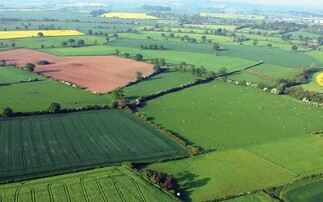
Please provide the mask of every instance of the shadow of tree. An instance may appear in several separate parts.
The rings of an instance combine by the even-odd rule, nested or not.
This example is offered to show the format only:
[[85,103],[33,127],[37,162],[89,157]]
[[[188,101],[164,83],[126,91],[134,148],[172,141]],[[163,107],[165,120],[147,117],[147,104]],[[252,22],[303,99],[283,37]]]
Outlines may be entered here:
[[192,198],[190,197],[192,193],[195,189],[206,185],[211,178],[196,179],[200,176],[186,171],[184,172],[179,174],[179,177],[175,177],[177,178],[175,180],[178,185],[179,183],[179,182],[183,185],[177,189],[181,194],[181,199],[185,201],[192,201]]

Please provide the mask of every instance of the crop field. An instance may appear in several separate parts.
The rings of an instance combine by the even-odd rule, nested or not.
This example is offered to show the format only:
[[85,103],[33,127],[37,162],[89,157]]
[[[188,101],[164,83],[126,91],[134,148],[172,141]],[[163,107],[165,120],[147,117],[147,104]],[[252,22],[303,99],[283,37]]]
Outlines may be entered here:
[[106,168],[87,171],[42,179],[33,180],[22,183],[15,183],[4,185],[0,185],[0,197],[1,201],[84,201],[91,201],[95,202],[106,201],[158,201],[166,202],[171,201],[179,201],[175,197],[160,190],[139,176],[134,172],[128,169],[120,167],[109,167],[111,168]]
[[249,190],[260,190],[269,187],[281,185],[293,180],[295,176],[287,171],[252,155],[251,155],[243,150],[237,149],[236,150],[212,152],[194,157],[181,160],[162,163],[157,163],[149,165],[146,169],[154,170],[168,173],[174,176],[181,188],[180,191],[186,201],[200,201],[209,200],[222,197],[225,195],[238,194],[246,192]]
[[75,30],[37,30],[31,31],[27,30],[29,31],[0,31],[0,39],[5,39],[20,38],[37,37],[38,33],[41,32],[45,35],[43,36],[73,36],[82,35],[84,34],[80,32]]
[[301,85],[304,89],[310,91],[323,92],[323,73],[319,73],[321,72],[317,73],[316,73],[312,75],[311,76],[308,83]]
[[130,13],[114,12],[110,12],[112,13],[107,13],[102,15],[102,17],[112,18],[116,18],[133,19],[157,19],[156,17],[148,15],[144,13]]
[[168,89],[174,87],[180,86],[180,85],[195,81],[196,79],[201,78],[194,75],[188,73],[170,72],[166,72],[154,76],[140,82],[134,85],[126,87],[124,89],[125,96],[132,99],[135,99],[141,96],[143,96],[158,92],[159,91]]
[[205,13],[204,12],[200,13],[201,18],[202,17],[206,17],[221,18],[225,18],[242,19],[257,20],[261,20],[265,19],[265,16],[251,15],[236,14],[232,13]]
[[114,56],[95,56],[73,57],[60,57],[46,53],[27,49],[17,49],[15,50],[1,51],[1,57],[9,63],[14,63],[20,67],[29,62],[35,63],[40,60],[45,60],[51,63],[48,65],[37,65],[34,72],[62,81],[68,82],[84,88],[93,92],[104,93],[108,92],[125,85],[129,82],[135,80],[137,71],[142,72],[143,76],[148,75],[153,72],[152,66],[154,65]]
[[295,202],[293,201],[302,202],[315,202],[322,201],[323,199],[323,193],[322,189],[323,185],[323,180],[322,178],[320,179],[315,179],[310,181],[298,182],[294,184],[288,186],[284,188],[280,194],[280,198],[281,197],[287,202]]
[[316,76],[316,82],[321,86],[323,86],[323,73],[320,73],[320,74]]
[[147,102],[144,108],[139,111],[146,113],[147,117],[152,117],[156,123],[160,124],[192,142],[193,143],[206,149],[229,148],[233,148],[251,145],[255,143],[259,144],[274,139],[285,139],[291,137],[308,135],[315,131],[321,131],[323,118],[320,114],[322,114],[323,109],[319,108],[284,97],[265,93],[258,89],[230,84],[218,81],[189,88],[177,93],[169,94]]
[[[111,94],[101,96],[62,84],[56,81],[17,68],[9,67],[0,67],[0,108],[1,112],[5,107],[11,107],[16,112],[29,112],[46,110],[52,102],[60,103],[63,108],[78,108],[85,107],[89,105],[108,105],[112,100]],[[40,81],[29,82],[29,79],[35,79],[36,77]]]
[[115,110],[106,110],[102,111],[88,112],[46,116],[39,116],[9,119],[1,121],[0,126],[1,130],[0,135],[1,143],[0,150],[1,154],[0,177],[2,181],[6,179],[16,179],[42,175],[47,175],[64,171],[74,170],[101,165],[106,165],[117,164],[125,161],[138,162],[142,162],[181,156],[186,156],[186,151],[167,137],[152,128],[133,116],[121,111]]

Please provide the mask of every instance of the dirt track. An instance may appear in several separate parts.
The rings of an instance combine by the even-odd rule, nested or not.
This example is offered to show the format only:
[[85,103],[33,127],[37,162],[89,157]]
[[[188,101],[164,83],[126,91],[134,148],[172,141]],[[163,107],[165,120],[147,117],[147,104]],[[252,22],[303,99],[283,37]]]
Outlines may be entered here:
[[74,56],[62,57],[38,51],[26,49],[15,49],[17,50],[0,51],[0,60],[4,59],[8,63],[15,63],[19,68],[30,62],[35,64],[37,60],[48,60],[51,64],[42,66],[37,64],[35,71],[36,72],[55,79],[69,82],[85,88],[93,92],[104,93],[111,91],[126,84],[131,81],[135,80],[135,75],[138,70],[144,74],[142,75],[147,75],[153,72],[152,66],[154,65],[115,56]]

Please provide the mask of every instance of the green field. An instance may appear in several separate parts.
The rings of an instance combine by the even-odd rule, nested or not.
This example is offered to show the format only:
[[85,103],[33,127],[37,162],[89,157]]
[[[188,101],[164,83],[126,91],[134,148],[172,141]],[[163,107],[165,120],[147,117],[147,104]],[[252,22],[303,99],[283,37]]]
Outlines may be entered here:
[[[111,94],[103,95],[97,95],[80,89],[65,85],[53,80],[19,69],[11,67],[0,67],[0,108],[1,112],[5,107],[10,107],[17,112],[29,112],[47,110],[47,109],[51,103],[56,102],[61,104],[62,108],[76,108],[85,107],[89,105],[109,105],[112,100]],[[26,82],[20,83],[20,80],[28,81],[31,78],[39,78],[39,81],[33,82]]]
[[180,186],[180,191],[185,201],[203,201],[247,192],[251,190],[259,190],[284,184],[295,179],[295,176],[287,171],[254,156],[240,149],[214,152],[213,152],[181,160],[162,163],[157,163],[149,165],[146,169],[148,169],[165,172],[173,175]]
[[23,183],[15,183],[4,185],[0,185],[0,200],[3,201],[91,201],[95,202],[106,201],[132,201],[161,201],[165,202],[172,201],[179,201],[175,197],[160,190],[139,176],[134,172],[128,169],[120,167],[111,167],[109,168],[97,169],[95,170],[52,177],[28,181]]
[[284,201],[289,202],[296,202],[294,201],[301,202],[315,202],[322,201],[323,199],[323,193],[322,189],[323,185],[323,180],[322,178],[320,179],[316,179],[309,181],[298,182],[289,186],[285,187],[280,194],[280,197],[284,199]]
[[169,89],[173,87],[175,87],[194,81],[201,77],[198,77],[194,75],[188,73],[172,72],[168,72],[162,73],[149,78],[138,83],[134,85],[124,88],[125,96],[131,99],[135,99],[141,96],[143,96],[158,92],[159,91]]
[[39,116],[5,119],[1,120],[0,125],[1,130],[0,135],[0,151],[1,155],[0,176],[1,180],[17,179],[65,172],[103,165],[119,164],[124,161],[139,162],[143,162],[182,156],[186,155],[185,150],[165,136],[140,120],[125,112],[116,110],[105,110],[99,111],[54,115]]
[[323,109],[319,108],[285,97],[265,93],[258,89],[230,84],[217,81],[189,88],[177,93],[169,94],[147,102],[144,108],[140,109],[140,111],[153,118],[155,122],[163,126],[184,137],[193,143],[206,149],[227,148],[234,148],[248,145],[256,143],[258,144],[269,141],[273,139],[284,139],[291,137],[309,135],[313,132],[323,130],[322,126],[323,116],[321,116]]
[[262,192],[259,193],[251,194],[228,200],[225,202],[277,202],[277,200],[275,200],[269,197],[269,196]]

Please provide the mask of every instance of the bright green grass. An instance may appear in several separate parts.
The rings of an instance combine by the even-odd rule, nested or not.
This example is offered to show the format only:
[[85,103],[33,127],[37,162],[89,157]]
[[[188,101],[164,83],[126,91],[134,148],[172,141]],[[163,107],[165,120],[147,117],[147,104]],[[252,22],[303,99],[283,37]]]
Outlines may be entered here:
[[303,53],[288,51],[276,48],[272,48],[253,46],[255,47],[249,46],[242,46],[244,45],[239,46],[225,45],[226,50],[218,52],[220,56],[225,55],[225,56],[238,57],[251,60],[258,61],[262,60],[266,63],[268,63],[279,66],[292,67],[296,67],[309,66],[313,63],[322,64],[320,61]]
[[315,131],[321,131],[323,128],[322,124],[323,118],[322,114],[323,109],[284,97],[265,93],[258,89],[215,81],[210,83],[189,88],[176,93],[169,94],[147,102],[144,108],[140,109],[140,111],[153,118],[155,122],[187,139],[193,143],[206,149],[225,148],[234,148],[242,146],[246,146],[255,143],[263,143],[275,139],[284,139],[291,137],[308,135]]
[[3,185],[0,186],[0,200],[3,201],[89,201],[93,202],[110,201],[161,201],[165,202],[172,201],[178,201],[175,197],[160,190],[142,178],[136,173],[128,169],[120,167],[110,167],[90,171],[86,171],[78,173],[68,174],[46,178],[27,181],[23,183],[15,183]]
[[26,71],[22,71],[21,69],[10,67],[0,67],[0,86],[2,85],[15,83],[19,83],[21,81],[19,80],[27,81],[30,79],[34,79],[36,78],[40,80],[44,80],[45,78],[39,75]]
[[263,64],[262,64],[252,68],[245,71],[238,72],[234,74],[229,76],[229,78],[235,80],[240,81],[245,80],[245,81],[257,83],[262,82],[270,86],[274,87],[278,78],[292,79],[293,78],[297,75],[298,71],[298,69],[294,68],[284,67],[265,63]]
[[156,163],[148,166],[147,169],[165,172],[174,176],[177,182],[180,186],[180,192],[182,193],[184,201],[200,201],[223,197],[224,195],[228,195],[244,193],[253,190],[258,190],[287,183],[295,178],[292,174],[261,159],[257,158],[242,150],[233,150],[218,152],[213,152],[190,158],[163,163]]
[[157,50],[142,50],[138,48],[134,48],[118,46],[113,46],[110,45],[106,46],[91,46],[79,48],[62,48],[44,49],[44,51],[54,54],[59,55],[105,55],[114,54],[116,49],[121,50],[121,55],[125,53],[130,53],[133,58],[138,52],[144,56],[144,59],[149,61],[152,58],[165,58],[166,62],[172,64],[178,64],[184,61],[188,64],[192,64],[198,67],[202,65],[209,70],[216,71],[223,67],[233,70],[255,63],[254,61],[238,58],[224,56],[218,57],[214,54],[208,54],[188,52],[179,51]]
[[[323,62],[323,52],[321,51],[311,51],[307,53],[307,54],[316,59],[322,62]],[[321,67],[323,66],[321,65],[320,65]]]
[[172,72],[165,72],[149,78],[150,79],[144,80],[134,85],[124,88],[124,90],[126,97],[133,99],[135,99],[141,96],[147,95],[158,92],[159,91],[164,90],[194,81],[199,78],[193,75],[188,73]]
[[53,45],[55,47],[62,47],[61,43],[66,40],[66,43],[69,39],[73,39],[76,41],[82,39],[85,41],[85,45],[95,45],[95,40],[97,44],[102,44],[106,42],[105,38],[96,36],[65,36],[63,37],[44,37],[40,38],[38,37],[32,38],[16,39],[0,40],[0,42],[2,42],[9,45],[13,42],[15,42],[16,46],[17,47],[21,47],[33,49],[38,49],[43,50],[40,45],[44,45],[44,49],[49,48]]
[[271,198],[269,198],[269,196],[262,192],[258,192],[260,193],[251,194],[228,200],[225,202],[276,202],[278,201]]
[[[245,149],[260,157],[283,167],[299,175],[304,176],[309,175],[315,173],[323,173],[323,156],[321,155],[323,150],[323,138],[310,136],[310,134],[305,132],[303,133],[308,136],[294,138],[290,138],[282,139],[278,141],[271,141],[264,144],[246,147]],[[322,123],[317,125],[313,125],[313,128],[318,126],[322,128]],[[316,114],[316,116],[318,119],[322,118],[322,115]],[[288,130],[292,130],[296,126],[291,125]],[[281,135],[285,136],[286,132],[282,131]],[[308,127],[308,125],[302,124],[301,127]]]
[[[29,112],[46,110],[52,102],[56,102],[61,104],[62,108],[76,108],[85,107],[89,105],[106,105],[110,104],[112,100],[112,96],[109,94],[101,96],[76,88],[62,84],[56,81],[39,76],[36,74],[11,67],[2,67],[0,70],[0,108],[1,112],[5,107],[10,107],[17,112]],[[40,78],[39,81],[33,82],[29,82],[19,83],[20,79],[26,81],[30,78]]]
[[308,181],[299,182],[289,186],[285,187],[282,191],[280,195],[280,197],[284,199],[284,201],[289,202],[315,202],[322,201],[323,199],[323,193],[322,189],[323,185],[323,178],[319,179]]
[[0,180],[26,178],[65,172],[104,165],[118,164],[125,161],[138,162],[144,162],[183,156],[187,154],[185,150],[167,137],[154,129],[137,118],[125,112],[118,110],[103,110],[101,111],[95,111],[55,115],[38,116],[4,119],[0,123],[0,153],[2,154],[0,158],[1,163],[0,168]]
[[296,31],[294,32],[290,32],[285,34],[290,34],[297,37],[301,35],[304,37],[306,37],[315,38],[320,36],[319,34],[309,33],[311,32],[300,31]]
[[310,79],[309,81],[310,82],[301,86],[306,90],[310,91],[323,92],[323,86],[320,86],[316,81],[316,77],[321,73],[323,72],[318,72],[320,73],[313,74]]

